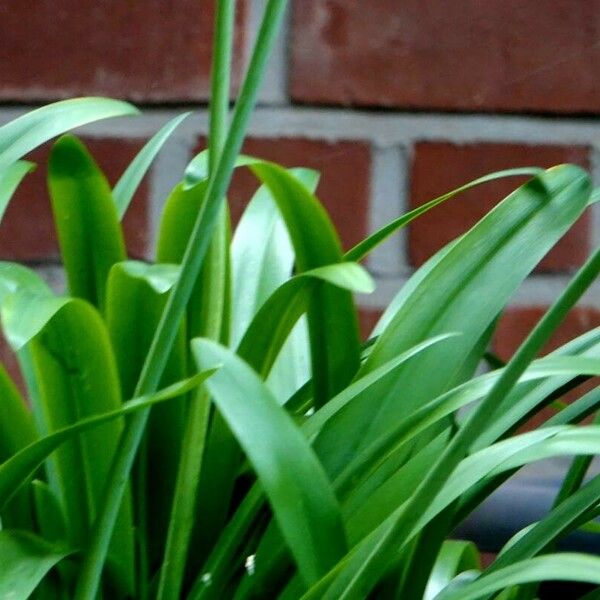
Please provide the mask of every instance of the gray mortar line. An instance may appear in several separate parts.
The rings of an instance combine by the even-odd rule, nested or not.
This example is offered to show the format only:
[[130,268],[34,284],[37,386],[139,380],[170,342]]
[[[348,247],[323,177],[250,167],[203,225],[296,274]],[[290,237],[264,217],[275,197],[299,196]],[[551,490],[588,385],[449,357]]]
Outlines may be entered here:
[[[406,155],[400,147],[390,147],[382,148],[374,146],[371,150],[371,200],[369,214],[369,233],[373,233],[406,211],[406,198],[407,174]],[[369,258],[368,265],[371,272],[380,276],[390,276],[397,275],[405,270],[406,266],[405,239],[405,233],[402,229],[373,251]]]
[[[380,147],[411,144],[418,140],[438,140],[459,143],[488,142],[499,143],[560,144],[579,144],[600,146],[600,119],[549,118],[530,116],[437,114],[373,113],[345,109],[289,107],[259,107],[252,118],[249,130],[250,135],[269,137],[301,137],[324,140],[368,140]],[[168,119],[186,110],[186,107],[169,109],[144,108],[141,116],[100,121],[80,129],[81,133],[92,136],[131,137],[146,137],[154,133]],[[208,125],[207,110],[203,108],[196,111],[193,117],[178,130],[191,137],[207,133]],[[0,108],[0,124],[24,113],[29,107],[15,108]]]

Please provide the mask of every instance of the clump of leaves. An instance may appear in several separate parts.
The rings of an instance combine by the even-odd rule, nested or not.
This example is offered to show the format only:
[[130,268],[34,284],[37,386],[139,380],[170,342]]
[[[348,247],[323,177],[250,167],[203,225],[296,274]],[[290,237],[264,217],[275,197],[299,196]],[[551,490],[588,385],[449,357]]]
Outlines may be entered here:
[[[584,378],[600,375],[600,329],[592,330],[544,358],[536,358],[542,346],[599,273],[600,252],[590,258],[508,363],[483,375],[476,375],[499,315],[526,276],[595,199],[587,173],[572,165],[504,171],[476,180],[404,215],[344,254],[335,230],[315,194],[319,174],[303,168],[289,169],[239,153],[262,73],[286,2],[270,0],[230,126],[227,119],[234,2],[223,0],[218,7],[209,149],[194,158],[165,203],[153,264],[127,260],[120,220],[154,156],[185,115],[166,124],[135,158],[113,190],[83,144],[71,135],[61,137],[51,150],[48,185],[68,286],[67,295],[56,295],[34,272],[19,264],[0,263],[0,313],[3,331],[18,358],[28,394],[26,403],[4,369],[0,369],[0,598],[283,598],[434,598],[441,600],[488,598],[535,598],[537,582],[550,578],[600,583],[600,558],[553,552],[558,541],[576,528],[593,529],[600,499],[600,477],[584,480],[591,457],[600,451],[599,425],[573,426],[599,409],[600,389],[592,389],[534,432],[515,433],[522,423]],[[471,230],[435,255],[400,290],[365,345],[360,343],[354,292],[371,292],[373,283],[359,262],[388,237],[415,218],[462,191],[499,177],[530,177]],[[576,455],[551,512],[510,541],[492,564],[482,571],[474,544],[450,539],[454,529],[494,490],[525,464],[559,455]],[[2,209],[32,166],[21,158],[37,145],[72,128],[105,117],[133,115],[135,108],[114,100],[89,98],[56,103],[32,112],[0,128],[0,202]],[[234,168],[248,168],[260,183],[232,237],[225,195]]]

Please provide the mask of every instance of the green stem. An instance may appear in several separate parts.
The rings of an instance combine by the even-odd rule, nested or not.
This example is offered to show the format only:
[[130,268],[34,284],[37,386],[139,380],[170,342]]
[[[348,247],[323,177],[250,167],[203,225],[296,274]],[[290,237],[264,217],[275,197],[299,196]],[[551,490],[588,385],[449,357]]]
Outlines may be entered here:
[[217,3],[218,7],[215,26],[214,55],[213,67],[211,75],[211,96],[209,134],[209,162],[210,171],[212,175],[217,165],[227,137],[227,132],[233,40],[235,17],[235,0],[221,0]]
[[[255,104],[258,90],[270,52],[287,5],[287,0],[269,0],[258,35],[248,71],[244,80],[235,109],[230,130],[215,171],[209,182],[205,199],[186,248],[180,276],[168,299],[136,387],[136,396],[150,393],[157,388],[193,288],[209,246],[232,174],[237,156],[240,152],[248,122]],[[92,532],[90,544],[85,553],[75,596],[76,600],[94,600],[98,588],[107,551],[132,464],[148,419],[148,410],[139,412],[130,419],[122,436],[107,483],[104,504]]]
[[198,482],[210,412],[210,398],[203,388],[193,398],[188,415],[188,426],[185,430],[176,484],[164,558],[161,571],[157,600],[179,599],[183,580],[190,539],[194,523],[194,510],[196,506]]
[[[197,497],[210,413],[210,398],[203,387],[198,390],[192,399],[183,440],[181,457],[178,469],[164,558],[161,571],[157,600],[167,600],[179,598],[183,583],[188,552],[195,520],[194,513],[197,503]],[[231,65],[235,18],[235,0],[221,0],[217,3],[211,84],[209,151],[209,174],[213,175],[224,145],[227,133]],[[224,206],[201,275],[203,292],[202,313],[207,317],[202,326],[202,335],[219,341],[223,323],[225,298],[223,286],[217,284],[226,277],[227,244],[223,244],[224,233],[228,228],[228,216]]]

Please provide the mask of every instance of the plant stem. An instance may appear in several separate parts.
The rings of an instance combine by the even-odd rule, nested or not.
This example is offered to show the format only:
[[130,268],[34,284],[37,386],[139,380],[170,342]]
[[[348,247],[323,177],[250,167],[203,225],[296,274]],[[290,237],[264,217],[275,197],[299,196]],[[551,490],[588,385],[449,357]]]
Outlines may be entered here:
[[[157,388],[193,288],[208,249],[235,163],[243,142],[248,122],[255,104],[258,90],[270,52],[287,5],[287,0],[269,0],[265,11],[248,70],[237,101],[230,131],[225,142],[222,155],[209,182],[205,199],[186,248],[179,278],[168,299],[155,334],[136,388],[136,396],[150,393]],[[76,600],[94,600],[97,592],[108,547],[133,461],[148,419],[148,409],[139,412],[130,419],[122,436],[107,483],[103,507],[93,529],[90,543],[85,553],[75,596]]]
[[235,0],[219,0],[216,17],[214,47],[214,58],[211,76],[211,90],[209,136],[209,172],[213,175],[221,155],[227,137],[227,133],[231,72],[233,39],[235,19]]
[[[164,557],[156,600],[167,600],[179,598],[183,582],[189,546],[194,524],[194,518],[210,413],[210,398],[204,387],[197,390],[191,402],[183,440]],[[211,84],[209,151],[209,175],[213,176],[226,139],[235,12],[235,0],[221,0],[217,3]],[[206,316],[202,334],[218,341],[222,329],[224,297],[221,285],[209,285],[205,295],[207,306],[201,307]],[[228,245],[220,244],[223,228],[227,229],[227,212],[223,207],[204,268],[208,270],[206,280],[210,282],[223,280]],[[208,298],[206,294],[212,294],[219,297]]]

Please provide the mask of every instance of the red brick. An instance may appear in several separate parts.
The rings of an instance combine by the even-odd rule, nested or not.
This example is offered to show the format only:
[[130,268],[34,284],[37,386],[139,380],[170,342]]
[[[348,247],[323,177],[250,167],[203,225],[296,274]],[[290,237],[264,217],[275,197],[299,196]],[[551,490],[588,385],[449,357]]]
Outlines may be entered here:
[[[325,207],[338,230],[343,246],[347,249],[359,242],[367,235],[369,198],[370,150],[367,144],[354,141],[338,141],[334,142],[316,141],[300,138],[248,138],[243,148],[244,153],[277,162],[287,167],[308,167],[318,170],[321,174],[317,195]],[[245,169],[239,169],[235,175],[228,193],[233,223],[237,222],[258,184],[255,177]],[[206,144],[202,141],[201,148]]]
[[370,337],[372,331],[382,315],[383,311],[379,309],[359,308],[358,317],[359,315],[359,324],[361,335],[361,339],[366,340]]
[[[41,261],[58,257],[58,247],[46,183],[47,161],[50,145],[45,145],[27,157],[38,165],[36,170],[26,177],[12,199],[0,227],[0,258],[6,260]],[[99,139],[84,139],[88,148],[106,175],[110,183],[114,185],[124,170],[144,144],[144,140],[123,140],[107,138]],[[123,223],[129,253],[132,257],[141,258],[147,254],[149,235],[148,182],[146,178],[139,187],[127,213]]]
[[[534,306],[532,307],[520,307],[508,309],[502,316],[495,334],[494,347],[497,354],[504,360],[508,360],[546,311],[548,307]],[[545,354],[561,346],[578,336],[583,334],[600,325],[600,310],[588,307],[575,307],[567,316],[565,320],[554,334],[541,354]]]
[[[557,164],[570,162],[588,168],[588,148],[581,146],[558,146],[542,145],[532,146],[512,144],[477,144],[457,145],[441,142],[422,142],[415,145],[411,171],[410,206],[415,207],[484,174],[513,167],[534,166],[549,167]],[[478,221],[499,201],[524,182],[526,178],[508,178],[489,183],[460,195],[435,208],[412,223],[409,230],[409,256],[411,264],[419,266],[440,248],[466,231]],[[590,215],[586,212],[541,262],[538,271],[564,271],[579,266],[587,257],[590,247]]]
[[[179,0],[175,2],[160,0],[97,1],[93,0],[39,0],[34,6],[25,2],[8,2],[0,6],[0,63],[2,67],[0,98],[6,100],[46,100],[77,95],[107,95],[143,102],[169,102],[207,99],[208,95],[214,10],[214,0]],[[239,2],[235,55],[237,59],[235,73],[239,74],[243,49],[242,28],[245,2]]]
[[600,107],[600,48],[597,31],[597,16],[600,10],[600,0],[589,0],[585,2],[529,0],[454,0],[449,7],[447,0],[370,0],[303,0],[294,4],[291,86],[293,100],[308,103],[372,105],[448,110],[489,111],[596,112]]
[[488,552],[481,552],[480,555],[481,564],[482,568],[486,568],[492,564],[495,560],[497,556],[497,554],[496,553]]
[[[510,308],[502,315],[494,337],[493,348],[499,357],[505,361],[509,359],[546,311],[547,307],[534,306]],[[590,307],[576,307],[570,312],[544,348],[541,354],[546,354],[596,327],[600,326],[600,311]],[[550,408],[545,408],[528,422],[524,428],[528,430],[533,429],[556,412]],[[576,390],[567,394],[563,400],[571,401],[598,385],[596,377],[592,382],[588,382]]]

